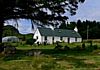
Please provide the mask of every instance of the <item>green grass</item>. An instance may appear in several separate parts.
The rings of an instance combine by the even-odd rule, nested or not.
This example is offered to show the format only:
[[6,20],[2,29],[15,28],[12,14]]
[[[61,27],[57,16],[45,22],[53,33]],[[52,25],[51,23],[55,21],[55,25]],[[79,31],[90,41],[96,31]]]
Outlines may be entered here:
[[[42,45],[44,44],[37,46],[39,45],[34,44],[32,45],[20,44],[15,48],[23,50],[34,49],[54,49],[56,45],[57,44],[46,45]],[[61,43],[59,44],[63,46],[63,47],[67,45],[67,46],[71,48],[75,48],[76,46],[80,46],[81,48],[82,44],[83,43]],[[97,42],[93,42],[93,45],[98,45],[96,46],[100,47],[100,43]],[[86,42],[85,45],[88,46],[91,44]]]
[[[88,55],[87,53],[79,52],[71,52],[71,54],[69,53],[62,54],[58,53],[54,54],[51,55],[51,54],[42,55],[38,56],[22,56],[25,54],[15,55],[16,56],[12,55],[14,56],[5,57],[1,57],[0,60],[0,70],[68,70],[66,69],[73,70],[89,70],[87,69],[94,70],[99,70],[100,68],[100,56],[95,54],[90,54],[93,52],[88,52]],[[75,53],[77,54],[74,54]]]
[[[4,56],[0,57],[0,70],[89,70],[87,69],[94,70],[99,70],[100,68],[100,55],[97,53],[100,52],[100,50],[95,50],[91,52],[85,51],[87,52],[83,51],[64,51],[66,52],[61,51],[57,52],[58,51],[50,52],[54,50],[40,50],[44,52],[41,55],[37,56],[27,56],[25,55],[26,51],[27,50],[18,50],[15,55],[9,56],[4,57],[6,56]],[[48,51],[49,53],[46,52]],[[62,52],[64,53],[61,53]]]
[[[30,46],[32,45],[25,45],[21,44],[23,45],[18,45],[16,54],[9,56],[5,56],[1,54],[0,55],[0,70],[100,70],[100,54],[97,53],[100,53],[100,49],[95,50],[91,51],[83,50],[84,51],[69,50],[65,51],[61,50],[61,51],[54,50],[55,45],[39,45],[41,46],[34,45]],[[72,48],[76,47],[77,45],[81,46],[82,43],[74,43],[70,44],[64,43],[59,43],[64,46],[67,45]],[[31,55],[33,56],[28,56],[27,53],[31,51],[34,52],[36,52],[36,48],[37,50],[43,52],[39,55],[37,56]],[[93,45],[97,44],[99,48],[100,46],[100,44],[98,43],[93,43]],[[86,43],[86,47],[87,46],[90,44]]]

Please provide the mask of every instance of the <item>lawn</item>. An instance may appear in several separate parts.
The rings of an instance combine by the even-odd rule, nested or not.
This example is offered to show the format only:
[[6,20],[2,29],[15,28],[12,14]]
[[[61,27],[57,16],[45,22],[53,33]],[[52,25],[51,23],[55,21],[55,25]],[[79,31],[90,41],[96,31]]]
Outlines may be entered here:
[[[29,46],[31,45],[21,45],[17,47],[17,51],[16,54],[8,56],[3,56],[5,55],[0,54],[0,70],[89,70],[87,69],[94,70],[100,70],[100,49],[95,50],[91,51],[85,50],[78,51],[74,50],[65,50],[67,51],[61,50],[54,50],[55,45],[45,45],[47,46],[41,45],[39,46],[35,45]],[[66,45],[73,47],[72,48],[78,45],[82,46],[81,45],[81,43],[65,44],[61,43],[61,45],[65,46]],[[30,56],[26,54],[32,51],[33,52],[37,52],[37,50],[42,52],[38,55],[34,55]],[[99,42],[97,45],[99,46]],[[96,44],[94,43],[93,43],[94,45]],[[87,45],[89,45],[88,43]]]

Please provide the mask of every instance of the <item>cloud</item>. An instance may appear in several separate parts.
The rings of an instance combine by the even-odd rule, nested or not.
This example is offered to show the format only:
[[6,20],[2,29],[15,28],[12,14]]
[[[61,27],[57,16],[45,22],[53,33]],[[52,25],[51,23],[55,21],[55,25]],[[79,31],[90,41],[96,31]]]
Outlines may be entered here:
[[75,21],[79,19],[83,20],[87,20],[85,19],[89,20],[93,20],[100,21],[100,7],[99,9],[100,5],[99,2],[100,4],[100,0],[85,0],[87,1],[83,4],[79,5],[79,9],[77,10],[77,14],[74,16],[70,16],[70,20],[74,20]]
[[[21,34],[23,34],[32,33],[32,29],[31,22],[30,20],[22,19],[21,19],[17,21],[18,23],[18,28],[17,28]],[[6,25],[11,25],[15,27],[16,22],[13,20],[9,20],[9,22],[8,20],[9,24],[6,23]]]

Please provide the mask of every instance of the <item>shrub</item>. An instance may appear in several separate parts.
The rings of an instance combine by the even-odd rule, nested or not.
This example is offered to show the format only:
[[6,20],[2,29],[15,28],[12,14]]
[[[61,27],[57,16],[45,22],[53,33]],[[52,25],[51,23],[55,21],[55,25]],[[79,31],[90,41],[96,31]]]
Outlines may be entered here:
[[33,45],[36,40],[37,39],[33,39],[31,38],[26,40],[26,44]]
[[3,43],[0,43],[0,52],[2,52],[4,48],[3,47]]
[[64,45],[64,50],[70,50],[70,48],[66,45],[65,47]]
[[88,41],[89,44],[90,42],[90,47],[92,47],[92,41]]
[[63,46],[62,46],[58,44],[59,45],[55,45],[57,46],[53,49],[61,50]]
[[82,48],[78,45],[74,48],[76,51],[80,51],[81,49]]
[[8,55],[15,54],[16,50],[16,48],[14,47],[10,47],[8,46],[4,48],[4,54],[8,56]]
[[97,45],[93,45],[93,49],[95,50],[99,48],[98,47]]
[[3,43],[3,47],[2,45],[3,49],[3,53],[7,56],[11,54],[14,54],[16,51],[16,46],[15,46],[11,43]]
[[82,43],[82,49],[85,49],[86,48],[85,43]]
[[93,46],[89,46],[85,49],[88,51],[92,52],[94,49],[94,47]]

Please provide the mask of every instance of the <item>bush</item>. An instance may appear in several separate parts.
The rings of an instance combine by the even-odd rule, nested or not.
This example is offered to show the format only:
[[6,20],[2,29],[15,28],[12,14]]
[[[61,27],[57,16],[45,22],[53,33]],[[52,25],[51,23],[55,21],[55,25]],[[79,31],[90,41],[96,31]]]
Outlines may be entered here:
[[64,50],[70,50],[70,48],[66,45],[65,47],[64,45]]
[[0,52],[2,52],[4,50],[3,45],[3,43],[0,43]]
[[92,45],[89,46],[85,49],[91,52],[94,50],[98,49],[98,47],[99,46],[95,45],[90,46]]
[[92,41],[88,41],[89,44],[90,42],[90,47],[92,47]]
[[82,49],[85,49],[86,48],[85,43],[82,43]]
[[97,45],[93,45],[93,49],[95,50],[99,48],[98,47]]
[[61,50],[63,46],[62,46],[58,44],[59,45],[55,45],[57,46],[53,49]]
[[3,43],[2,48],[3,46],[3,53],[7,56],[15,53],[16,51],[16,46],[15,46],[11,43]]
[[78,45],[74,48],[76,51],[80,51],[81,49],[82,48]]
[[26,44],[33,45],[36,40],[37,39],[33,39],[31,38],[26,40]]
[[16,50],[16,48],[14,47],[10,47],[8,46],[4,48],[4,54],[8,56],[8,55],[15,54]]

